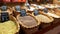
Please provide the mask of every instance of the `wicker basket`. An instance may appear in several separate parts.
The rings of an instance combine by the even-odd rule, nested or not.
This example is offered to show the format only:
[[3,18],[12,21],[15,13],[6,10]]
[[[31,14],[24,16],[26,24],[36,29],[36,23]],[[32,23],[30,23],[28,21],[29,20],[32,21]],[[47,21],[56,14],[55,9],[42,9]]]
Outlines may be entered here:
[[[54,21],[55,20],[51,17],[45,14],[41,13],[39,15],[35,16],[34,17],[39,21],[43,23],[50,23]],[[31,14],[34,15],[34,14],[35,13]]]
[[19,12],[14,11],[13,14],[15,17],[21,13]]
[[43,23],[41,24],[39,29],[43,29],[47,27],[51,26],[51,23]]
[[54,13],[56,12],[51,9],[47,11],[50,11],[48,13],[42,12],[40,12],[40,13],[50,16],[54,18],[60,18],[60,16]]
[[20,28],[19,24],[16,19],[16,18],[11,15],[9,15],[9,20],[14,21],[12,22],[16,23],[16,29],[15,34],[19,32]]
[[11,7],[10,10],[9,8],[7,12],[11,15],[13,15],[13,11]]
[[53,12],[59,16],[60,16],[60,9],[57,8],[53,10],[56,12]]
[[17,27],[16,33],[18,33],[20,29],[20,26],[16,19],[16,18],[11,15],[9,16],[10,18],[10,20],[14,21],[16,23]]
[[[50,23],[54,21],[54,19],[50,16],[46,14],[45,14],[41,11],[39,9],[39,15],[34,16],[34,11],[28,11],[28,13],[29,13],[35,17],[38,21],[45,23]],[[43,20],[43,18],[44,18],[44,19]]]
[[54,5],[55,4],[59,4],[60,6],[60,1],[58,0],[53,0]]
[[[20,15],[17,15],[17,19],[20,24],[21,25],[23,30],[25,33],[26,34],[31,34],[37,31],[38,31],[39,25],[41,24],[40,21],[39,21],[33,16],[29,14],[27,15],[30,16],[34,18],[37,22],[37,25],[29,27],[25,25],[21,22],[20,21],[19,19]],[[30,24],[31,24],[31,23],[30,22]]]

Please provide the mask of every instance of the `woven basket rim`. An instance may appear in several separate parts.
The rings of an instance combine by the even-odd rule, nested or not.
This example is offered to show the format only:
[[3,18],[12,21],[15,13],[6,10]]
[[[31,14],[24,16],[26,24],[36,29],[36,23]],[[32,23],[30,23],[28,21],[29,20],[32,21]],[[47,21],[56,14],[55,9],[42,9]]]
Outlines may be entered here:
[[[14,21],[16,23],[17,29],[16,29],[16,33],[19,32],[20,29],[20,26],[18,22],[14,16],[10,15],[9,16],[11,18],[10,20]],[[13,19],[13,20],[12,19]]]
[[[50,23],[55,20],[54,19],[54,18],[50,16],[48,16],[48,15],[41,12],[38,12],[42,15],[45,16],[50,19],[50,20],[49,24]],[[45,23],[45,22],[44,21],[44,23]]]
[[32,28],[37,26],[41,24],[35,17],[29,14],[26,14],[32,17],[36,20],[38,24],[36,26],[28,27],[24,25],[23,24],[19,19],[18,17],[20,17],[20,13],[18,16],[17,14],[17,19],[20,24],[21,25],[26,28]]

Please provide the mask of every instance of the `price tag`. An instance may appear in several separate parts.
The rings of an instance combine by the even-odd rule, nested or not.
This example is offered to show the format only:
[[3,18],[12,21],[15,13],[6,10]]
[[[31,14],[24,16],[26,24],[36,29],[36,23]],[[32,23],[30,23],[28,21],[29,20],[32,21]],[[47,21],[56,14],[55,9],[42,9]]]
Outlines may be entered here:
[[48,13],[48,9],[46,8],[42,10],[46,13]]
[[35,16],[39,14],[39,11],[38,10],[34,10],[34,14]]
[[15,10],[18,11],[20,11],[20,6],[15,6]]
[[26,5],[30,10],[30,4],[28,3],[26,3]]
[[2,11],[6,11],[7,10],[7,6],[2,6],[1,9]]
[[4,22],[9,20],[9,16],[7,12],[3,12],[5,13],[1,13],[1,22]]
[[21,10],[20,14],[21,12],[21,16],[26,16],[26,10],[24,9],[22,10]]

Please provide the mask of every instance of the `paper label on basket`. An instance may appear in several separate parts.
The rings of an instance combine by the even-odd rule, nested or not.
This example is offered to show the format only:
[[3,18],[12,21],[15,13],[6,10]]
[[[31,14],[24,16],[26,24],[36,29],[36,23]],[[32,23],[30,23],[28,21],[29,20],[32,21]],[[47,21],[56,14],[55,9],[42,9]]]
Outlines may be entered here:
[[38,10],[34,10],[34,14],[35,16],[39,14]]
[[22,9],[20,13],[22,14],[19,16],[26,16],[26,10],[23,9],[23,11]]
[[30,4],[28,3],[24,4],[28,7],[29,10],[30,8]]
[[19,12],[20,12],[20,6],[18,5],[19,6],[15,6],[15,10]]
[[5,13],[1,13],[1,22],[8,21],[9,20],[9,16],[7,12],[3,12]]
[[48,13],[48,9],[46,8],[42,10],[46,13]]
[[1,9],[2,11],[6,11],[7,10],[7,6],[2,6]]
[[30,8],[30,6],[26,6],[28,7],[29,10]]

